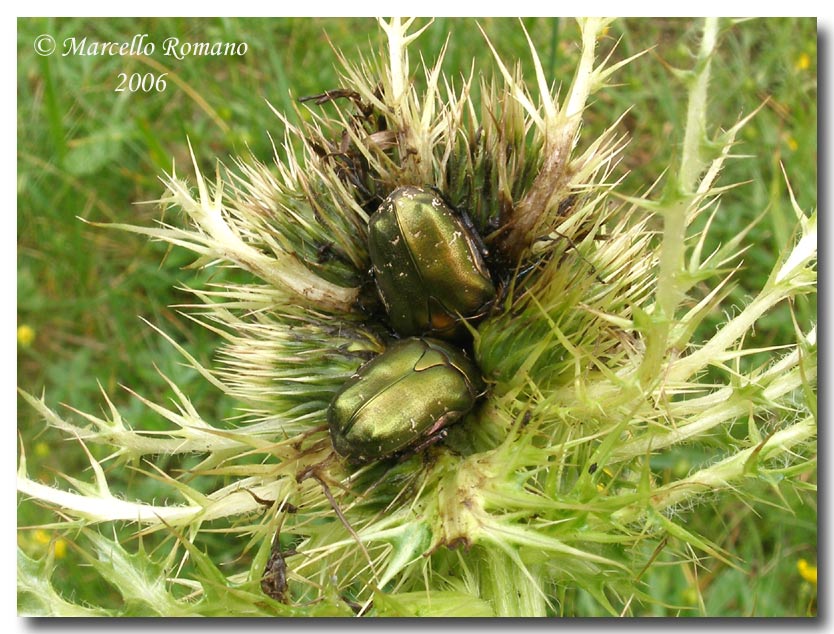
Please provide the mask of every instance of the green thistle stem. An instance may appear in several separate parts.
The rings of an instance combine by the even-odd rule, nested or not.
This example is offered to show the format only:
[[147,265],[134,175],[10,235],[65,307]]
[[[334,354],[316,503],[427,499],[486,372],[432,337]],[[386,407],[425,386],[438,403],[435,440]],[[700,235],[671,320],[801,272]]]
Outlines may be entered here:
[[[812,417],[808,417],[784,429],[774,433],[758,445],[739,452],[706,468],[702,469],[687,477],[654,490],[652,494],[651,505],[654,510],[663,510],[685,502],[694,497],[734,487],[745,477],[756,477],[759,472],[759,465],[776,456],[789,452],[799,445],[813,439],[816,435],[816,422]],[[646,513],[646,505],[642,503],[624,507],[613,514],[612,519],[617,522],[626,523],[635,521]],[[763,469],[760,473],[764,476],[768,471]]]
[[686,229],[698,201],[697,184],[705,165],[701,150],[706,134],[705,128],[710,62],[717,39],[718,22],[717,18],[706,18],[704,24],[702,39],[694,70],[689,78],[689,97],[681,158],[678,174],[670,179],[665,196],[666,200],[658,210],[663,219],[663,230],[659,261],[659,268],[653,328],[647,337],[645,358],[638,374],[641,384],[648,386],[659,376],[668,345],[670,334],[676,311],[686,292],[683,278],[685,271],[685,247]]
[[701,148],[706,136],[706,120],[708,87],[711,60],[717,42],[718,18],[705,18],[700,48],[696,61],[695,72],[688,105],[684,138],[679,171],[682,191],[686,194],[694,193],[698,179],[705,165]]

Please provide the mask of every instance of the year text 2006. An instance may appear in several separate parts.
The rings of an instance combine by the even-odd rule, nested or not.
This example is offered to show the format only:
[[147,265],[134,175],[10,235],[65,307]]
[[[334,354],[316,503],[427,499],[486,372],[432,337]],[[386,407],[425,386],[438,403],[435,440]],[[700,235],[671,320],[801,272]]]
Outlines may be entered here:
[[167,85],[166,77],[168,73],[154,74],[156,73],[133,73],[129,74],[124,72],[117,74],[118,82],[114,92],[125,92],[134,93],[141,92],[145,93],[162,92],[166,89]]

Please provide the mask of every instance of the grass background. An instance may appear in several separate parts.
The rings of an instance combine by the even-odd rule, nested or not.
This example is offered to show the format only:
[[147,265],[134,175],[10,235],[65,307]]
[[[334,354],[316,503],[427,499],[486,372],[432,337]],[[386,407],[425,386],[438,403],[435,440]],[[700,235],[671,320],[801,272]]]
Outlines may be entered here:
[[[292,112],[294,99],[340,86],[331,43],[350,57],[356,50],[367,54],[383,45],[380,30],[368,19],[54,19],[18,19],[17,318],[36,335],[18,343],[18,386],[34,394],[46,393],[47,401],[95,413],[103,408],[102,387],[134,427],[153,428],[161,422],[119,386],[123,384],[156,401],[166,400],[167,385],[156,369],[174,379],[205,415],[219,420],[232,415],[234,403],[218,396],[194,371],[182,366],[175,350],[141,321],[140,316],[165,330],[204,363],[209,363],[217,341],[171,308],[192,298],[179,287],[201,285],[229,272],[187,270],[190,254],[133,236],[92,226],[82,221],[151,224],[161,213],[155,205],[140,205],[163,193],[158,176],[175,164],[189,174],[188,138],[203,170],[212,174],[215,160],[250,153],[267,160],[283,128],[265,102],[285,113]],[[790,239],[794,221],[780,164],[784,167],[800,205],[806,211],[816,207],[816,20],[810,19],[763,19],[724,24],[713,72],[709,129],[715,132],[765,104],[741,135],[737,153],[752,156],[729,163],[722,181],[747,183],[725,195],[712,233],[716,242],[735,235],[760,214],[764,217],[750,235],[741,284],[730,301],[739,302],[763,283],[782,245]],[[677,614],[681,605],[709,615],[803,615],[814,611],[816,588],[799,577],[796,563],[801,557],[816,564],[816,504],[814,495],[788,493],[787,509],[727,496],[688,512],[688,520],[739,558],[740,571],[708,559],[696,579],[689,568],[662,559],[642,577],[658,604],[639,608],[638,614]],[[697,43],[698,23],[676,19],[630,19],[613,23],[602,48],[620,58],[651,47],[651,51],[614,75],[618,86],[600,94],[588,112],[583,134],[590,139],[630,107],[621,127],[632,137],[622,164],[624,193],[641,192],[666,169],[680,139],[686,105],[683,87],[670,69],[691,67],[690,49]],[[18,427],[31,475],[52,484],[58,471],[76,474],[88,464],[78,445],[46,429],[32,410],[18,400]],[[423,58],[433,62],[449,36],[444,70],[452,77],[468,73],[474,57],[478,73],[495,71],[487,45],[472,19],[439,19],[418,41]],[[578,30],[572,20],[524,19],[550,78],[566,86],[576,62]],[[36,56],[33,41],[45,32],[60,43],[70,37],[92,41],[127,41],[144,32],[158,47],[151,57]],[[486,18],[477,20],[505,60],[517,60],[530,78],[533,70],[523,32],[516,20]],[[172,36],[184,41],[247,42],[249,51],[243,57],[175,59],[161,55],[162,40]],[[55,581],[66,593],[80,599],[116,595],[83,566],[59,566]],[[792,342],[793,325],[787,308],[764,317],[757,330],[757,345]],[[119,73],[168,73],[165,92],[115,93]],[[136,497],[158,496],[153,483],[128,471],[111,475]],[[52,515],[30,502],[18,506],[20,527],[51,521]],[[23,529],[18,542],[34,555],[46,548],[44,535]],[[815,320],[816,306],[808,300],[793,307],[804,328]],[[598,614],[591,600],[578,592],[575,603],[578,614]],[[689,467],[685,460],[655,467],[681,476]],[[65,556],[71,565],[78,557],[71,547]],[[759,499],[773,496],[762,489]]]

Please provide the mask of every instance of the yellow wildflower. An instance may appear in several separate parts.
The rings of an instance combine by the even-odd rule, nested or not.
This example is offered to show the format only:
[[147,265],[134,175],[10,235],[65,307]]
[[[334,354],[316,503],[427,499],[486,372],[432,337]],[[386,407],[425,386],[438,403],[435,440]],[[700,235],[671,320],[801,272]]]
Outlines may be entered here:
[[48,544],[50,540],[50,536],[48,532],[41,529],[39,529],[34,532],[33,536],[35,541],[41,544]]
[[790,136],[788,136],[786,140],[786,142],[791,151],[796,151],[798,147],[798,144],[794,137]]
[[692,587],[689,587],[682,591],[682,597],[685,602],[689,605],[694,605],[698,603],[698,593],[696,589]]
[[66,556],[67,548],[67,541],[61,537],[57,537],[53,539],[52,534],[42,529],[39,529],[33,532],[33,537],[36,543],[46,546],[51,543],[55,557],[60,559]]
[[27,348],[31,345],[35,338],[35,331],[31,326],[24,324],[17,327],[17,336],[18,344],[22,347]]
[[807,70],[811,64],[811,60],[810,56],[806,53],[802,53],[798,58],[795,64],[796,69],[801,70]]
[[797,564],[797,568],[801,577],[805,580],[815,585],[817,584],[817,566],[811,565],[803,558],[798,560]]
[[67,547],[66,541],[64,539],[59,537],[54,542],[54,553],[55,557],[59,559],[65,557],[66,553]]

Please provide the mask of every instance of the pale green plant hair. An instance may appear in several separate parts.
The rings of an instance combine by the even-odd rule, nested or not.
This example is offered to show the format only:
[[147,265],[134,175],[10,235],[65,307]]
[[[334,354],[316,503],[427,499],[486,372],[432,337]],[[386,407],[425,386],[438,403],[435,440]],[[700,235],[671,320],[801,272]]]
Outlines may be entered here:
[[[623,63],[596,59],[597,43],[608,20],[579,19],[581,52],[575,75],[560,99],[529,41],[536,76],[528,82],[495,51],[496,79],[473,73],[455,82],[441,72],[443,54],[418,83],[409,51],[425,26],[397,19],[380,22],[388,47],[376,57],[354,61],[339,52],[343,85],[300,107],[300,125],[280,114],[286,131],[269,166],[250,156],[205,176],[194,157],[193,184],[172,170],[160,203],[183,217],[154,227],[115,225],[196,252],[195,267],[233,266],[251,275],[251,280],[192,290],[196,302],[181,309],[222,339],[215,368],[206,367],[160,330],[209,384],[241,402],[240,417],[230,425],[214,423],[171,381],[176,401],[168,406],[136,396],[172,426],[167,432],[148,433],[130,426],[105,394],[109,410],[74,423],[46,406],[45,399],[23,394],[50,424],[83,443],[110,448],[112,465],[145,462],[144,475],[162,480],[183,499],[179,504],[123,499],[111,491],[103,466],[88,452],[95,479],[90,483],[65,474],[70,490],[30,480],[22,451],[17,488],[24,494],[53,507],[89,540],[89,563],[144,614],[326,615],[571,615],[570,592],[581,589],[611,614],[630,614],[633,603],[648,600],[640,578],[664,547],[697,566],[700,551],[734,565],[731,556],[679,520],[680,510],[726,491],[742,496],[748,483],[796,477],[814,467],[816,330],[797,326],[796,343],[769,350],[767,363],[750,365],[745,339],[770,309],[816,289],[816,213],[806,214],[794,203],[796,238],[779,257],[764,287],[705,338],[700,324],[721,309],[741,265],[745,234],[707,253],[708,221],[693,231],[698,216],[720,214],[721,173],[746,118],[717,134],[707,129],[706,106],[718,21],[707,19],[692,70],[680,72],[688,88],[688,108],[680,158],[658,182],[635,194],[620,193],[615,175],[627,142],[617,134],[619,119],[594,139],[583,138],[581,119]],[[374,311],[366,224],[378,201],[399,185],[435,186],[469,214],[504,273],[502,301],[473,332],[475,358],[490,389],[480,405],[438,445],[402,461],[352,467],[333,455],[324,415],[332,395],[365,361],[384,351],[390,336]],[[48,581],[52,560],[35,561],[20,553],[19,589],[32,613],[105,614],[107,610],[75,605],[57,594]],[[719,444],[712,460],[679,478],[661,484],[651,467],[651,457],[697,443]],[[106,536],[95,525],[110,522],[135,523],[140,534],[164,530],[173,538],[152,557]],[[264,597],[259,586],[277,531],[288,573],[287,604]],[[242,564],[223,567],[200,547],[201,536],[216,530],[238,541]],[[153,455],[199,455],[200,461],[179,477],[153,468]],[[744,437],[713,436],[742,421],[748,426]],[[221,484],[208,491],[193,483],[199,474]],[[190,558],[192,577],[180,574]]]

